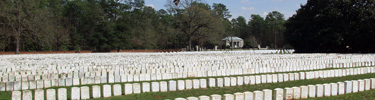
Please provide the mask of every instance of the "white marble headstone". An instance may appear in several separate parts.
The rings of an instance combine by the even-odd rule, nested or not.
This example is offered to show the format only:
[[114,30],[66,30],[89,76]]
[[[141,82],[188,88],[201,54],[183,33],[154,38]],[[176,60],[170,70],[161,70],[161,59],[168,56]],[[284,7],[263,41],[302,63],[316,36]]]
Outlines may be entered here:
[[267,75],[260,75],[261,77],[261,83],[267,83]]
[[284,95],[284,89],[281,88],[277,88],[273,90],[275,90],[274,96],[275,98],[273,99],[278,100],[283,100],[284,98],[283,99]]
[[331,96],[331,85],[329,84],[323,84],[324,88],[324,96]]
[[[22,91],[22,100],[32,100],[33,99],[32,96],[32,91],[30,90],[26,90]],[[47,94],[48,96],[48,93]],[[48,100],[48,97],[47,98]]]
[[230,77],[230,86],[237,86],[237,78],[235,77]]
[[253,92],[254,96],[254,100],[264,100],[263,91],[255,91]]
[[263,96],[264,100],[272,100],[273,96],[272,94],[272,90],[266,89],[264,89],[263,92],[264,92]]
[[142,85],[142,90],[143,94],[145,92],[150,92],[150,83],[146,82],[143,82]]
[[73,85],[80,85],[80,79],[78,78],[73,78]]
[[199,96],[199,100],[210,100],[210,97],[208,96]]
[[160,90],[159,82],[151,82],[152,92],[159,92]]
[[293,92],[293,88],[284,88],[285,93],[284,91],[285,95],[284,93],[285,96],[284,99],[289,100],[293,99],[293,95],[294,97]]
[[185,81],[183,80],[178,80],[177,82],[178,88],[177,86],[178,90],[184,90],[185,88]]
[[346,94],[345,93],[345,83],[341,82],[336,83],[338,84],[338,95]]
[[207,88],[207,80],[205,79],[200,79],[200,88]]
[[266,76],[267,78],[266,83],[272,83],[273,81],[273,76],[271,74],[267,74]]
[[133,83],[133,92],[134,94],[138,94],[141,93],[141,87],[140,83]]
[[21,90],[21,82],[19,81],[14,81],[14,85],[13,90]]
[[365,81],[363,80],[358,80],[358,90],[360,91],[364,91],[365,89]]
[[185,80],[185,89],[187,89],[188,90],[193,88],[193,80]]
[[112,89],[111,85],[103,85],[103,97],[111,97],[112,95]]
[[284,80],[282,81],[286,81],[284,82],[289,81],[289,79],[289,77],[290,79],[289,74],[285,73],[284,75],[283,73]]
[[338,84],[336,83],[330,83],[331,87],[331,95],[333,96],[337,96],[338,92]]
[[283,74],[277,74],[278,78],[278,82],[283,82],[284,80]]
[[12,91],[12,98],[11,96],[12,100],[21,100],[21,92],[19,91]]
[[240,76],[237,76],[237,85],[239,86],[243,85],[244,81],[244,77]]
[[193,88],[195,89],[199,89],[200,87],[200,80],[198,79],[193,79]]
[[346,94],[351,93],[353,93],[353,86],[352,81],[345,81],[345,92]]
[[215,94],[211,95],[211,100],[222,100],[221,97],[221,95],[220,95]]
[[296,99],[297,100],[301,98],[301,88],[299,87],[292,87],[293,91],[293,99]]
[[353,90],[352,88],[353,93],[357,93],[359,90],[359,84],[358,80],[352,80],[353,88],[352,86]]
[[[375,89],[375,78],[371,78],[370,81],[371,79],[371,89]],[[375,69],[375,68],[374,67],[374,69]]]
[[324,93],[324,90],[323,85],[319,84],[317,84],[316,87],[316,97],[323,97]]
[[244,100],[253,100],[254,98],[253,93],[251,92],[244,92]]
[[59,88],[57,92],[58,94],[57,98],[59,98],[56,100],[67,100],[67,92],[66,88]]
[[117,96],[122,95],[122,89],[120,84],[114,84],[113,87],[113,96]]
[[[66,78],[65,81],[65,83],[66,81],[65,86],[72,86],[72,78]],[[37,84],[38,84],[38,83],[37,82]]]
[[308,85],[309,89],[309,96],[310,98],[314,98],[316,95],[316,86],[314,85]]
[[278,81],[278,75],[276,74],[272,74],[272,83],[277,83]]
[[78,87],[72,87],[71,90],[71,95],[70,96],[72,100],[80,100],[80,96],[81,92],[80,94],[80,88]]
[[172,80],[167,82],[169,82],[169,91],[176,91],[177,89],[176,84],[177,86],[176,81]]
[[256,80],[255,76],[250,76],[250,84],[252,85],[256,84]]
[[160,91],[163,92],[167,92],[168,90],[168,83],[165,81],[161,81],[160,84]]
[[223,95],[224,99],[225,100],[234,100],[234,95],[232,94],[225,94]]
[[300,86],[301,90],[301,99],[305,99],[308,98],[309,90],[308,86]]
[[207,86],[212,87],[216,87],[216,79],[214,78],[209,78],[208,82],[209,80],[209,85]]
[[[224,82],[223,78],[216,78],[217,80],[217,87],[224,87]],[[375,81],[375,79],[373,80]],[[375,82],[374,82],[374,83],[375,83]]]
[[89,87],[87,86],[82,86],[81,88],[80,86],[81,92],[80,91],[81,95],[81,99],[89,99],[90,98],[89,91]]
[[260,75],[256,75],[255,78],[255,84],[261,84],[262,83],[261,80],[262,80]]
[[248,85],[249,83],[250,85],[250,76],[244,76],[244,84]]
[[225,87],[229,87],[231,84],[231,78],[229,77],[224,77],[224,85]]
[[244,93],[234,93],[234,100],[244,100]]
[[[0,91],[5,91],[6,89],[5,83],[0,83]],[[26,80],[26,82],[27,82],[27,81]]]
[[92,94],[93,98],[100,98],[101,96],[101,87],[97,85],[93,85],[95,86],[92,86]]
[[369,79],[364,79],[364,86],[365,84],[364,88],[366,91],[371,89],[371,80]]

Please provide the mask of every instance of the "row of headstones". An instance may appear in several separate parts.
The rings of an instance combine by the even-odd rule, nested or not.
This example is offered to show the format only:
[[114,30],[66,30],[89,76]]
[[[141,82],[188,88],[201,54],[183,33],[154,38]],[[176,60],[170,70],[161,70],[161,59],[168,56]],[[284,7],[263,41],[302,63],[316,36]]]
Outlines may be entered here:
[[[345,64],[349,66],[352,66],[353,64],[347,64],[345,63],[345,64],[339,64],[338,66],[337,64],[334,64],[334,65],[337,65],[339,68],[340,66],[345,66]],[[83,77],[83,74],[82,75],[76,75],[75,73],[74,77]],[[365,65],[362,62],[361,65]],[[194,70],[192,72],[196,72]],[[366,63],[366,64],[369,64],[369,63]],[[72,71],[75,69],[72,69]],[[111,75],[110,73],[109,75]],[[71,74],[70,76],[72,76]],[[200,70],[202,70],[200,69]],[[355,65],[355,64],[354,64]],[[371,65],[371,64],[370,64]],[[5,76],[5,75],[4,75]],[[69,76],[69,75],[68,76]],[[87,76],[87,75],[86,76]]]
[[[189,71],[193,72],[199,70],[208,70],[206,69],[202,69],[202,67],[189,67],[180,68],[172,67],[174,68],[153,69],[145,70],[147,69],[142,69],[130,71],[124,72],[126,75],[126,73],[130,74],[143,73],[163,73],[178,72]],[[355,62],[337,63],[327,63],[323,64],[324,65],[328,65],[332,67],[337,67],[350,66],[348,67],[355,66],[369,66],[373,65],[373,62],[371,61],[363,61],[359,62]],[[79,71],[84,72],[78,75],[78,71],[77,74],[74,73],[74,77],[84,77],[83,73],[89,71],[87,70],[80,70],[82,69],[80,68],[77,69],[72,69],[69,71],[64,70],[60,69],[56,69],[45,71],[40,71],[41,72],[49,72],[45,74],[52,74],[54,74],[50,72],[59,73],[71,73],[70,77],[71,76],[73,76],[73,71],[77,71],[79,69],[80,69]],[[0,76],[4,76],[16,74],[18,75],[21,73],[21,75],[30,75],[43,74],[45,73],[35,73],[39,71],[30,71],[32,72],[24,73],[26,72],[15,73],[4,73],[0,74]],[[248,66],[259,67],[263,67],[261,66],[256,65],[251,65],[246,64],[244,68],[253,68]],[[108,71],[109,75],[111,75],[110,70],[111,69],[107,69],[104,71]],[[287,64],[290,66],[306,66],[304,65],[291,65]],[[112,73],[112,74],[119,75],[120,73],[118,72],[117,74],[113,72]],[[309,64],[310,65],[317,65],[317,64]],[[120,70],[122,69],[116,69],[116,71]],[[213,70],[219,70],[217,69],[210,69]],[[268,67],[273,67],[271,66],[265,66]],[[275,67],[280,67],[278,66],[272,66]],[[271,65],[273,64],[275,63],[271,63]],[[322,65],[322,64],[318,64],[319,65]],[[104,74],[101,75],[104,76]],[[193,69],[195,68],[195,70]],[[224,69],[226,69],[225,67]],[[231,69],[230,67],[229,69]],[[96,74],[97,76],[97,73]]]
[[[96,67],[95,68],[88,66],[90,68],[84,67],[73,67],[73,69],[63,69],[59,68],[55,69],[47,69],[43,71],[36,71],[38,70],[29,71],[33,69],[31,69],[28,71],[23,70],[18,73],[12,73],[8,72],[2,73],[0,71],[0,76],[13,75],[13,74],[30,75],[44,74],[63,73],[68,73],[76,71],[84,72],[103,71],[109,71],[113,70],[117,71],[122,70],[126,71],[122,73],[128,74],[132,74],[153,73],[162,73],[190,71],[205,70],[216,70],[219,68],[225,69],[240,68],[251,68],[266,67],[270,67],[291,66],[297,66],[318,65],[329,65],[329,67],[333,67],[354,66],[368,66],[373,65],[373,61],[369,61],[351,62],[347,61],[349,62],[331,63],[327,62],[321,63],[315,63],[293,64],[290,62],[279,63],[275,62],[276,63],[268,62],[262,62],[258,64],[250,64],[246,63],[233,65],[231,64],[223,66],[213,65],[209,65],[191,66],[187,66],[181,67],[177,66],[165,68],[154,68],[150,67],[144,68],[140,68],[134,67],[135,69],[124,67],[114,67],[114,66],[107,68],[103,69]],[[115,75],[119,75],[121,73],[115,73]],[[82,76],[80,75],[79,77],[83,77],[83,74]]]
[[333,83],[325,84],[320,84],[304,86],[296,87],[289,88],[289,87],[283,89],[281,88],[277,88],[273,91],[269,89],[264,89],[263,91],[243,92],[239,92],[232,94],[224,94],[223,96],[216,94],[215,94],[208,96],[191,97],[183,98],[175,98],[175,100],[295,100],[311,98],[320,97],[325,97],[341,95],[346,94],[355,93],[372,89],[375,89],[375,78],[371,78],[371,79],[358,80],[354,80],[342,82]]
[[[48,79],[71,78],[81,78],[98,77],[96,76],[103,77],[107,77],[107,75],[110,81],[111,77],[115,79],[119,79],[121,77],[119,76],[128,77],[132,77],[134,78],[130,78],[126,81],[132,82],[130,81],[143,81],[158,80],[173,79],[178,78],[197,77],[218,76],[240,75],[245,74],[254,74],[274,72],[282,72],[295,71],[306,70],[319,69],[323,69],[327,67],[307,67],[303,68],[297,67],[277,67],[269,68],[271,67],[267,67],[265,68],[260,68],[238,69],[229,69],[225,70],[207,71],[182,72],[180,73],[171,73],[149,74],[125,74],[113,75],[113,72],[109,71],[109,72],[105,71],[101,72],[95,72],[89,73],[91,72],[81,73],[76,72],[69,74],[51,74],[39,75],[19,76],[20,75],[12,76],[14,75],[6,76],[2,76],[1,82],[23,81],[42,80]],[[123,76],[126,75],[128,76]]]
[[[108,85],[102,85],[102,87],[98,85],[95,85],[91,87],[91,93],[90,91],[90,87],[86,86],[78,87],[72,87],[70,93],[71,93],[70,98],[72,100],[86,99],[90,99],[90,97],[95,98],[106,97],[117,96],[125,94],[125,95],[132,94],[138,94],[142,92],[167,92],[167,86],[168,86],[166,81],[161,81],[163,82],[151,82],[153,88],[151,90],[150,87],[150,83],[145,82],[141,84],[139,83],[128,84],[124,84],[124,91],[122,91],[122,88],[120,84]],[[21,91],[13,91],[12,94],[12,100],[24,100],[30,100],[34,97],[35,100],[44,100],[44,94],[45,94],[43,89],[38,89],[34,90],[34,95],[33,97],[32,95],[32,91],[30,90],[23,90],[21,95]],[[56,100],[56,98],[59,100],[67,100],[67,89],[65,88],[59,88],[57,91],[57,96],[55,89],[47,89],[46,92],[47,96],[46,97],[47,100]],[[176,87],[176,81],[169,81],[171,87],[173,87],[172,85],[174,82],[174,87]],[[176,88],[169,88],[170,91],[176,91]],[[143,87],[142,89],[140,88]]]
[[[154,58],[156,57],[151,57],[147,58],[147,57],[141,55],[140,58],[146,58],[145,60],[149,59],[150,58]],[[175,57],[179,58],[181,56],[186,56],[184,55],[176,55],[172,56],[172,58]],[[64,58],[60,59],[57,60],[71,60],[67,57]],[[236,58],[232,56],[237,56],[237,54],[235,55],[228,55],[233,57],[224,57],[227,58]],[[42,61],[47,63],[44,64],[49,64],[55,61],[52,60],[50,63],[47,61]],[[91,58],[89,59],[92,59],[96,57],[87,56]],[[268,56],[267,56],[261,55],[265,57],[263,58],[270,57]],[[75,61],[79,60],[78,61],[81,59],[74,59],[74,61]],[[85,65],[84,61],[82,64],[79,65]],[[105,62],[108,60],[102,60],[103,63],[103,61]],[[210,56],[207,57],[209,57],[216,56],[214,55]],[[107,58],[110,59],[115,59],[113,58]],[[353,55],[356,57],[357,57],[357,55]],[[61,63],[66,63],[64,62],[59,62]],[[331,56],[335,56],[337,55],[333,55]],[[201,58],[199,59],[203,59],[205,58]],[[31,60],[29,61],[33,61],[35,60]],[[45,57],[40,57],[43,58]],[[84,56],[83,59],[85,58]],[[77,65],[72,65],[75,66]],[[151,53],[150,55],[152,55]],[[207,56],[206,54],[205,56]],[[169,55],[168,57],[170,57]],[[216,59],[218,59],[217,57]],[[38,61],[37,59],[36,61]],[[26,64],[28,64],[27,62]],[[64,65],[66,64],[62,64]],[[345,55],[344,56],[345,58]]]
[[[71,69],[71,71],[74,71],[80,69],[80,68],[77,69],[76,67],[75,69]],[[367,61],[366,59],[365,61]],[[138,66],[137,65],[137,67],[138,67]],[[60,70],[60,69],[59,68],[59,70]]]
[[[65,73],[72,77],[84,77],[88,75],[84,75],[89,73],[86,72],[94,72],[89,74],[105,76],[108,71],[108,75],[132,74],[142,74],[163,73],[176,73],[185,72],[206,71],[212,71],[226,69],[244,69],[253,68],[272,67],[301,66],[315,65],[313,66],[320,65],[333,65],[331,64],[323,63],[321,64],[317,64],[297,65],[284,65],[266,66],[262,66],[250,64],[231,65],[223,67],[222,67],[214,65],[207,65],[196,67],[183,67],[163,68],[156,68],[140,69],[134,70],[123,68],[111,68],[105,69],[85,70],[81,70],[73,69],[69,70],[59,69],[48,70],[38,71],[34,70],[34,71],[27,70],[29,71],[22,70],[24,71],[8,72],[4,72],[4,73],[0,72],[0,77],[3,76],[10,76],[15,75],[19,76],[38,75],[50,75],[59,74],[61,74],[57,76],[60,76]],[[362,66],[360,65],[366,66],[370,66],[371,64],[370,63],[362,62],[361,63],[355,62],[348,62],[346,63],[338,63],[332,64],[336,67],[341,67],[346,66],[350,67],[354,66]],[[274,62],[270,65],[275,64]]]
[[[212,87],[219,86],[217,87],[222,87],[223,85],[228,86],[237,86],[233,83],[238,83],[238,85],[246,84],[250,84],[271,83],[287,81],[291,80],[295,80],[312,79],[319,78],[340,77],[350,75],[364,74],[369,73],[375,73],[375,67],[364,67],[362,68],[337,69],[321,71],[312,71],[295,73],[273,74],[262,75],[244,76],[231,77],[217,78],[215,81],[215,78],[209,78],[210,83],[209,86]],[[103,77],[101,78],[94,78],[96,79],[90,78],[88,79],[89,81],[76,78],[71,79],[71,78],[55,80],[49,80],[27,81],[21,81],[23,82],[18,81],[12,82],[0,83],[0,91],[26,90],[29,89],[38,89],[54,87],[59,86],[74,86],[78,85],[97,84],[103,84],[107,83],[107,78]],[[118,83],[122,82],[121,80],[112,81],[108,83]],[[199,85],[199,81],[196,79],[195,83]],[[186,80],[186,83],[191,83],[191,80]],[[186,87],[188,89],[192,89],[187,86]],[[215,84],[217,79],[217,85]],[[222,84],[224,80],[225,84]],[[185,84],[191,86],[191,84]]]
[[[306,67],[302,68],[298,67],[284,67],[268,68],[270,67],[265,68],[261,68],[241,69],[230,69],[226,70],[208,71],[189,72],[177,73],[169,74],[171,73],[157,74],[137,74],[131,75],[133,74],[123,75],[107,75],[107,72],[103,72],[94,74],[91,74],[91,76],[96,75],[95,77],[77,78],[70,78],[74,76],[78,76],[78,72],[74,75],[70,74],[61,74],[59,79],[57,74],[52,74],[51,78],[47,75],[40,75],[24,77],[19,76],[17,77],[12,76],[6,77],[2,77],[2,82],[26,81],[30,80],[31,81],[37,80],[38,81],[42,80],[61,81],[65,80],[69,82],[69,83],[66,84],[69,86],[71,81],[68,80],[73,80],[73,85],[78,85],[93,84],[104,83],[125,82],[151,81],[152,80],[163,80],[180,78],[197,77],[202,77],[223,76],[239,75],[248,74],[270,73],[279,72],[300,71],[304,70],[323,69],[326,67],[318,67],[314,66],[316,67]],[[86,77],[89,74],[85,74]],[[104,75],[102,76],[100,78],[100,75]],[[104,77],[107,76],[109,77]]]
[[[124,84],[124,90],[122,93],[122,88],[120,84],[116,84],[112,86],[110,85],[103,85],[103,97],[108,97],[112,96],[112,91],[114,96],[118,96],[123,94],[127,95],[128,94],[137,94],[147,92],[162,92],[182,90],[196,89],[203,88],[207,88],[207,79],[194,79],[192,80],[176,80],[178,81],[173,80],[166,82],[167,81],[155,82],[151,82],[151,84],[148,82],[128,84]],[[290,81],[304,79],[304,74],[306,74],[302,72],[300,73],[276,74],[268,75],[246,76],[242,77],[242,76],[235,77],[213,78],[208,78],[208,87],[226,87],[247,84],[275,83],[277,82]],[[88,93],[89,87],[87,86],[80,87],[72,87],[71,92],[71,99],[89,99],[90,97],[89,91]],[[101,97],[101,89],[99,85],[93,85],[92,88],[92,97],[97,98]],[[35,99],[44,97],[44,89],[37,89],[34,94]],[[58,98],[66,98],[66,89],[61,87],[58,91]],[[54,89],[47,89],[47,98],[56,98]],[[30,90],[23,90],[22,98],[27,98],[31,97]],[[12,95],[12,98],[21,98],[19,91]],[[294,77],[295,75],[302,77],[300,78]],[[48,94],[48,91],[53,92]],[[284,78],[282,76],[288,76]],[[278,78],[282,78],[279,81]]]
[[[95,84],[108,83],[112,83],[129,82],[129,78],[125,76],[116,76],[114,77],[108,77],[110,78],[105,77],[85,78],[76,78],[56,79],[48,80],[26,81],[16,81],[12,82],[0,83],[0,87],[0,91],[5,91],[1,89],[1,88],[7,86],[6,91],[18,90],[35,89],[47,88],[51,87],[60,86],[73,86],[80,85]],[[346,75],[346,73],[354,75],[358,73],[368,73],[370,71],[374,71],[374,67],[365,67],[363,68],[346,69],[346,71],[340,70],[319,71],[310,72],[306,72],[306,78],[305,76],[305,72],[301,72],[300,75],[301,75],[301,79],[308,78],[306,79],[311,79],[315,77],[315,76],[323,78],[330,77]],[[295,78],[298,79],[296,78],[300,79],[297,77],[298,73]],[[278,77],[282,77],[280,74]],[[277,75],[273,74],[275,75],[277,79]],[[292,77],[291,75],[288,76]],[[364,72],[367,71],[369,71],[368,72]]]
[[[23,81],[27,81],[34,82],[36,79],[36,82],[46,80],[50,80],[53,82],[62,81],[66,80],[67,81],[66,85],[70,86],[71,82],[74,82],[71,84],[76,85],[94,84],[103,83],[125,82],[151,81],[154,80],[163,80],[180,78],[197,77],[202,77],[223,76],[239,75],[248,74],[252,74],[280,72],[297,71],[314,69],[312,68],[298,69],[295,67],[291,68],[287,67],[282,67],[278,68],[263,68],[243,69],[244,70],[236,69],[223,70],[215,71],[211,71],[205,72],[203,71],[191,73],[183,72],[185,73],[176,73],[170,74],[166,73],[162,74],[136,74],[132,75],[128,74],[129,75],[114,75],[116,76],[109,75],[108,77],[102,76],[103,77],[98,76],[94,77],[70,78],[71,76],[66,77],[65,74],[60,78],[54,77],[51,79],[44,75],[41,79],[39,75],[35,76],[22,77],[3,77],[3,82],[5,83],[10,82]],[[198,76],[192,75],[193,74],[198,74]],[[51,84],[54,86],[52,82]]]

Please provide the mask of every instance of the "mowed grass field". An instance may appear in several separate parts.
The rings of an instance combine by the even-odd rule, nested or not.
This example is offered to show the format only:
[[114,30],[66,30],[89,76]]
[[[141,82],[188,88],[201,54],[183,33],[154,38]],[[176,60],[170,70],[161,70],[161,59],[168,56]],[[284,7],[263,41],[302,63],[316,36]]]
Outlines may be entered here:
[[[161,100],[168,99],[172,100],[175,98],[181,97],[185,98],[190,96],[194,96],[196,97],[204,95],[221,94],[219,95],[226,94],[232,94],[236,92],[242,92],[249,91],[251,92],[257,90],[270,89],[290,87],[297,86],[308,85],[312,84],[313,85],[318,84],[331,83],[342,82],[346,80],[353,80],[371,78],[375,77],[375,74],[363,74],[365,75],[345,76],[347,77],[331,78],[319,79],[305,80],[291,81],[287,82],[275,83],[262,84],[254,85],[247,85],[231,87],[218,88],[196,89],[180,91],[170,92],[166,92],[146,93],[127,95],[117,96],[108,98],[104,98],[92,99],[93,100]],[[368,91],[350,94],[341,95],[336,97],[311,98],[316,99],[321,100],[319,99],[333,100],[337,99],[358,100],[366,99],[371,100],[375,100],[375,96],[374,94],[375,90],[370,90],[372,91]]]

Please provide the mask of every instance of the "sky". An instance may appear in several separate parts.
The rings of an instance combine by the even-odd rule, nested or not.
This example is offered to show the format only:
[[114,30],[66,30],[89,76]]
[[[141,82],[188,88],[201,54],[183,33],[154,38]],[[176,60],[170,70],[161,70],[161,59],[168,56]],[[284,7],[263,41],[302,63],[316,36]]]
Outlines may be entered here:
[[[264,17],[270,12],[274,11],[278,11],[284,14],[285,19],[287,19],[297,12],[295,11],[300,8],[300,5],[302,5],[306,4],[307,0],[201,0],[211,6],[212,6],[213,3],[221,3],[225,5],[226,5],[227,9],[229,9],[230,13],[233,17],[229,19],[236,18],[239,16],[241,16],[245,17],[245,19],[249,20],[251,14],[256,14],[260,15]],[[150,6],[157,10],[164,9],[166,9],[165,4],[166,6],[167,0],[145,0],[145,2],[146,6]]]

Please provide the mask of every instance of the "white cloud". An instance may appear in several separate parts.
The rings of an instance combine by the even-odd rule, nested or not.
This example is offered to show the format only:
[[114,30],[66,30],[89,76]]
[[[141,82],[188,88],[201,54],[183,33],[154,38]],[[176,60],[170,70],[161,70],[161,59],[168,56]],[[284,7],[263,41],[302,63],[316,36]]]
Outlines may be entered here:
[[268,12],[264,12],[263,15],[263,17],[266,17],[268,14]]
[[250,2],[248,1],[250,0],[241,0],[241,3],[245,4]]
[[147,4],[145,5],[153,8],[156,9],[155,6],[156,5],[151,4]]
[[249,11],[254,11],[256,9],[253,7],[242,7],[242,10]]

